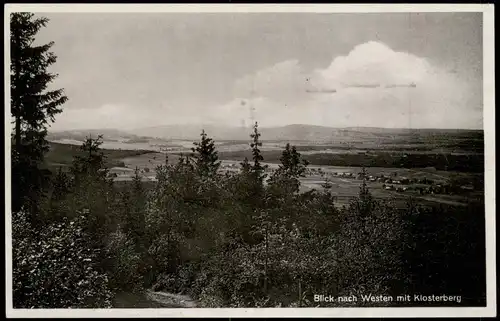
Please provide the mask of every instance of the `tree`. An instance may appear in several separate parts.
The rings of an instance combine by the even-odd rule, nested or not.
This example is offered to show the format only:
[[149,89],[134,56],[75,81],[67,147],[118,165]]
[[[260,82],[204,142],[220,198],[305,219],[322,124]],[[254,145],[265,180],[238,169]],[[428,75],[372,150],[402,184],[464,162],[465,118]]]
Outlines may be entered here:
[[259,207],[262,202],[262,198],[264,190],[264,180],[266,176],[265,172],[266,166],[262,165],[263,157],[259,148],[262,144],[259,138],[261,134],[258,131],[257,121],[254,126],[254,131],[250,136],[252,139],[250,146],[252,150],[252,158],[253,162],[250,162],[246,157],[241,164],[241,173],[238,179],[239,180],[238,185],[237,192],[240,197],[242,202],[254,208]]
[[42,187],[42,183],[46,178],[41,167],[45,153],[48,149],[48,143],[46,139],[47,127],[62,110],[60,107],[69,99],[63,94],[63,89],[47,90],[48,86],[58,75],[47,72],[48,67],[56,62],[56,56],[50,50],[54,42],[38,46],[34,45],[35,37],[41,28],[46,26],[49,20],[45,18],[35,18],[33,13],[12,13],[11,18],[10,38],[11,52],[10,78],[11,82],[11,115],[15,128],[13,135],[12,160],[12,211],[18,211],[23,207],[29,207],[30,212],[36,211]]
[[97,243],[101,242],[103,236],[107,234],[108,223],[111,218],[109,214],[112,209],[112,186],[113,180],[107,177],[108,171],[105,167],[105,157],[100,148],[102,141],[102,135],[99,135],[97,139],[87,138],[80,148],[80,155],[75,155],[71,170],[73,177],[75,191],[73,206],[75,206],[75,210],[84,210],[90,212],[89,219],[89,226]]
[[58,218],[67,215],[69,208],[67,200],[68,196],[72,189],[71,182],[69,175],[63,171],[61,167],[60,167],[52,182],[51,192],[49,200],[49,212],[51,216],[51,219]]
[[269,181],[272,188],[273,192],[277,192],[281,191],[285,193],[292,194],[299,192],[300,183],[299,178],[304,177],[308,163],[307,161],[302,159],[300,153],[298,153],[295,146],[291,147],[288,142],[280,158],[281,163],[277,171],[275,171]]
[[306,170],[306,166],[308,165],[308,160],[302,160],[300,153],[298,153],[295,146],[291,146],[288,142],[285,148],[280,159],[281,163],[280,168],[284,171],[291,177],[303,177]]
[[254,125],[254,132],[249,136],[253,139],[250,145],[252,149],[252,154],[253,164],[251,167],[251,171],[253,175],[257,182],[261,184],[265,178],[266,174],[264,173],[267,166],[262,165],[262,162],[264,159],[261,152],[259,148],[263,145],[259,138],[261,135],[258,130],[258,125],[257,121]]
[[358,196],[360,196],[350,204],[356,208],[355,213],[359,214],[361,218],[369,215],[374,205],[375,201],[369,191],[368,187],[366,183],[367,175],[366,169],[364,166],[361,173],[362,179],[362,183],[360,189]]
[[249,174],[251,169],[251,166],[247,157],[245,157],[243,161],[243,162],[240,163],[241,169],[242,174]]
[[135,173],[132,183],[131,200],[131,208],[128,209],[127,214],[125,225],[125,232],[130,236],[132,240],[137,246],[139,248],[142,244],[144,240],[145,226],[146,196],[141,177],[139,174],[139,170],[136,166]]
[[208,137],[203,129],[201,135],[201,141],[192,143],[197,147],[193,147],[192,150],[195,154],[194,156],[195,166],[199,176],[212,178],[216,175],[221,163],[218,160],[218,156],[213,139]]
[[96,140],[89,136],[80,147],[81,155],[74,156],[72,171],[75,176],[76,181],[79,182],[83,177],[100,179],[102,180],[106,178],[108,172],[105,166],[105,157],[100,148],[103,142],[102,139],[103,135],[99,135]]

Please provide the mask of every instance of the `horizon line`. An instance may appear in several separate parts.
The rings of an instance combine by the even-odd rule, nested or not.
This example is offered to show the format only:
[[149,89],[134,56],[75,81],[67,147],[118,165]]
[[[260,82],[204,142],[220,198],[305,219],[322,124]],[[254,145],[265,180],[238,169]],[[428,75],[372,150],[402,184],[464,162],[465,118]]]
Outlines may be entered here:
[[[265,126],[259,125],[259,128],[269,129],[276,128],[281,128],[293,126],[304,126],[337,129],[353,129],[357,128],[362,129],[374,129],[397,130],[443,130],[484,131],[484,128],[470,128],[448,127],[394,127],[372,126],[333,126],[299,123],[293,123],[285,125]],[[178,123],[174,124],[162,124],[144,127],[140,127],[124,129],[120,129],[115,127],[87,128],[72,128],[51,130],[50,125],[47,132],[51,133],[73,131],[87,131],[110,130],[114,130],[122,132],[126,132],[144,129],[148,129],[162,127],[185,126],[201,126],[200,129],[204,126],[218,126],[222,128],[241,129],[249,129],[253,128],[253,125],[243,127],[241,126],[217,124],[213,124],[207,123],[208,124],[186,123]]]

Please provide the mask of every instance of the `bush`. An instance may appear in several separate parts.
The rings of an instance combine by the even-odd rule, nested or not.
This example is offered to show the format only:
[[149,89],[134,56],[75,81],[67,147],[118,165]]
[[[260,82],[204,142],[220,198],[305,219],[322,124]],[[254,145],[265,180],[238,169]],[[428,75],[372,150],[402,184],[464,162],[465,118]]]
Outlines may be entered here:
[[97,250],[88,247],[88,237],[84,230],[86,217],[80,216],[73,219],[63,219],[60,223],[52,224],[41,229],[30,226],[24,213],[21,212],[13,215],[13,299],[15,308],[100,308],[111,307],[112,293],[108,286],[108,277],[99,269]]

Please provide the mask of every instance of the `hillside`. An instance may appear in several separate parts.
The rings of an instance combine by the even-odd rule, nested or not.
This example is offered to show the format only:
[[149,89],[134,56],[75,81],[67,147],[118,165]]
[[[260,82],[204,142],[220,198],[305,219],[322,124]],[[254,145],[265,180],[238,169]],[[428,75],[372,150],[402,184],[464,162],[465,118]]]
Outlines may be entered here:
[[114,129],[76,129],[78,130],[73,130],[57,131],[49,132],[47,137],[49,141],[53,141],[63,139],[69,139],[73,140],[84,141],[88,137],[93,137],[95,138],[99,135],[103,135],[103,139],[107,141],[118,141],[126,139],[138,139],[138,136],[128,132],[120,130]]

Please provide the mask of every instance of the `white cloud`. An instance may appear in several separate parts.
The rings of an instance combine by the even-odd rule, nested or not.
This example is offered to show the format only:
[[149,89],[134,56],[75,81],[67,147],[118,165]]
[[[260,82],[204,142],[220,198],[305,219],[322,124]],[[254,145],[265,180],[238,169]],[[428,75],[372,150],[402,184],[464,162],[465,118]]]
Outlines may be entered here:
[[327,69],[317,71],[318,75],[328,84],[337,86],[368,83],[385,85],[394,84],[407,84],[411,82],[418,82],[422,81],[432,72],[432,68],[426,60],[407,53],[394,51],[387,46],[381,43],[372,41],[356,46],[348,55],[335,58]]
[[[423,58],[407,53],[395,51],[382,43],[368,42],[357,46],[345,56],[336,57],[327,68],[307,72],[302,68],[297,60],[289,60],[259,71],[253,75],[246,76],[236,82],[235,92],[239,98],[221,107],[219,120],[227,123],[240,118],[249,118],[248,107],[242,108],[241,100],[252,99],[256,117],[264,126],[280,125],[286,123],[306,123],[329,126],[427,127],[456,128],[478,127],[482,122],[481,106],[471,105],[473,93],[472,85],[452,74],[446,72]],[[320,90],[336,89],[336,93],[312,93],[307,90],[313,88]],[[385,88],[392,85],[406,85],[414,83],[416,87]],[[360,88],[355,86],[379,84],[380,88]]]

